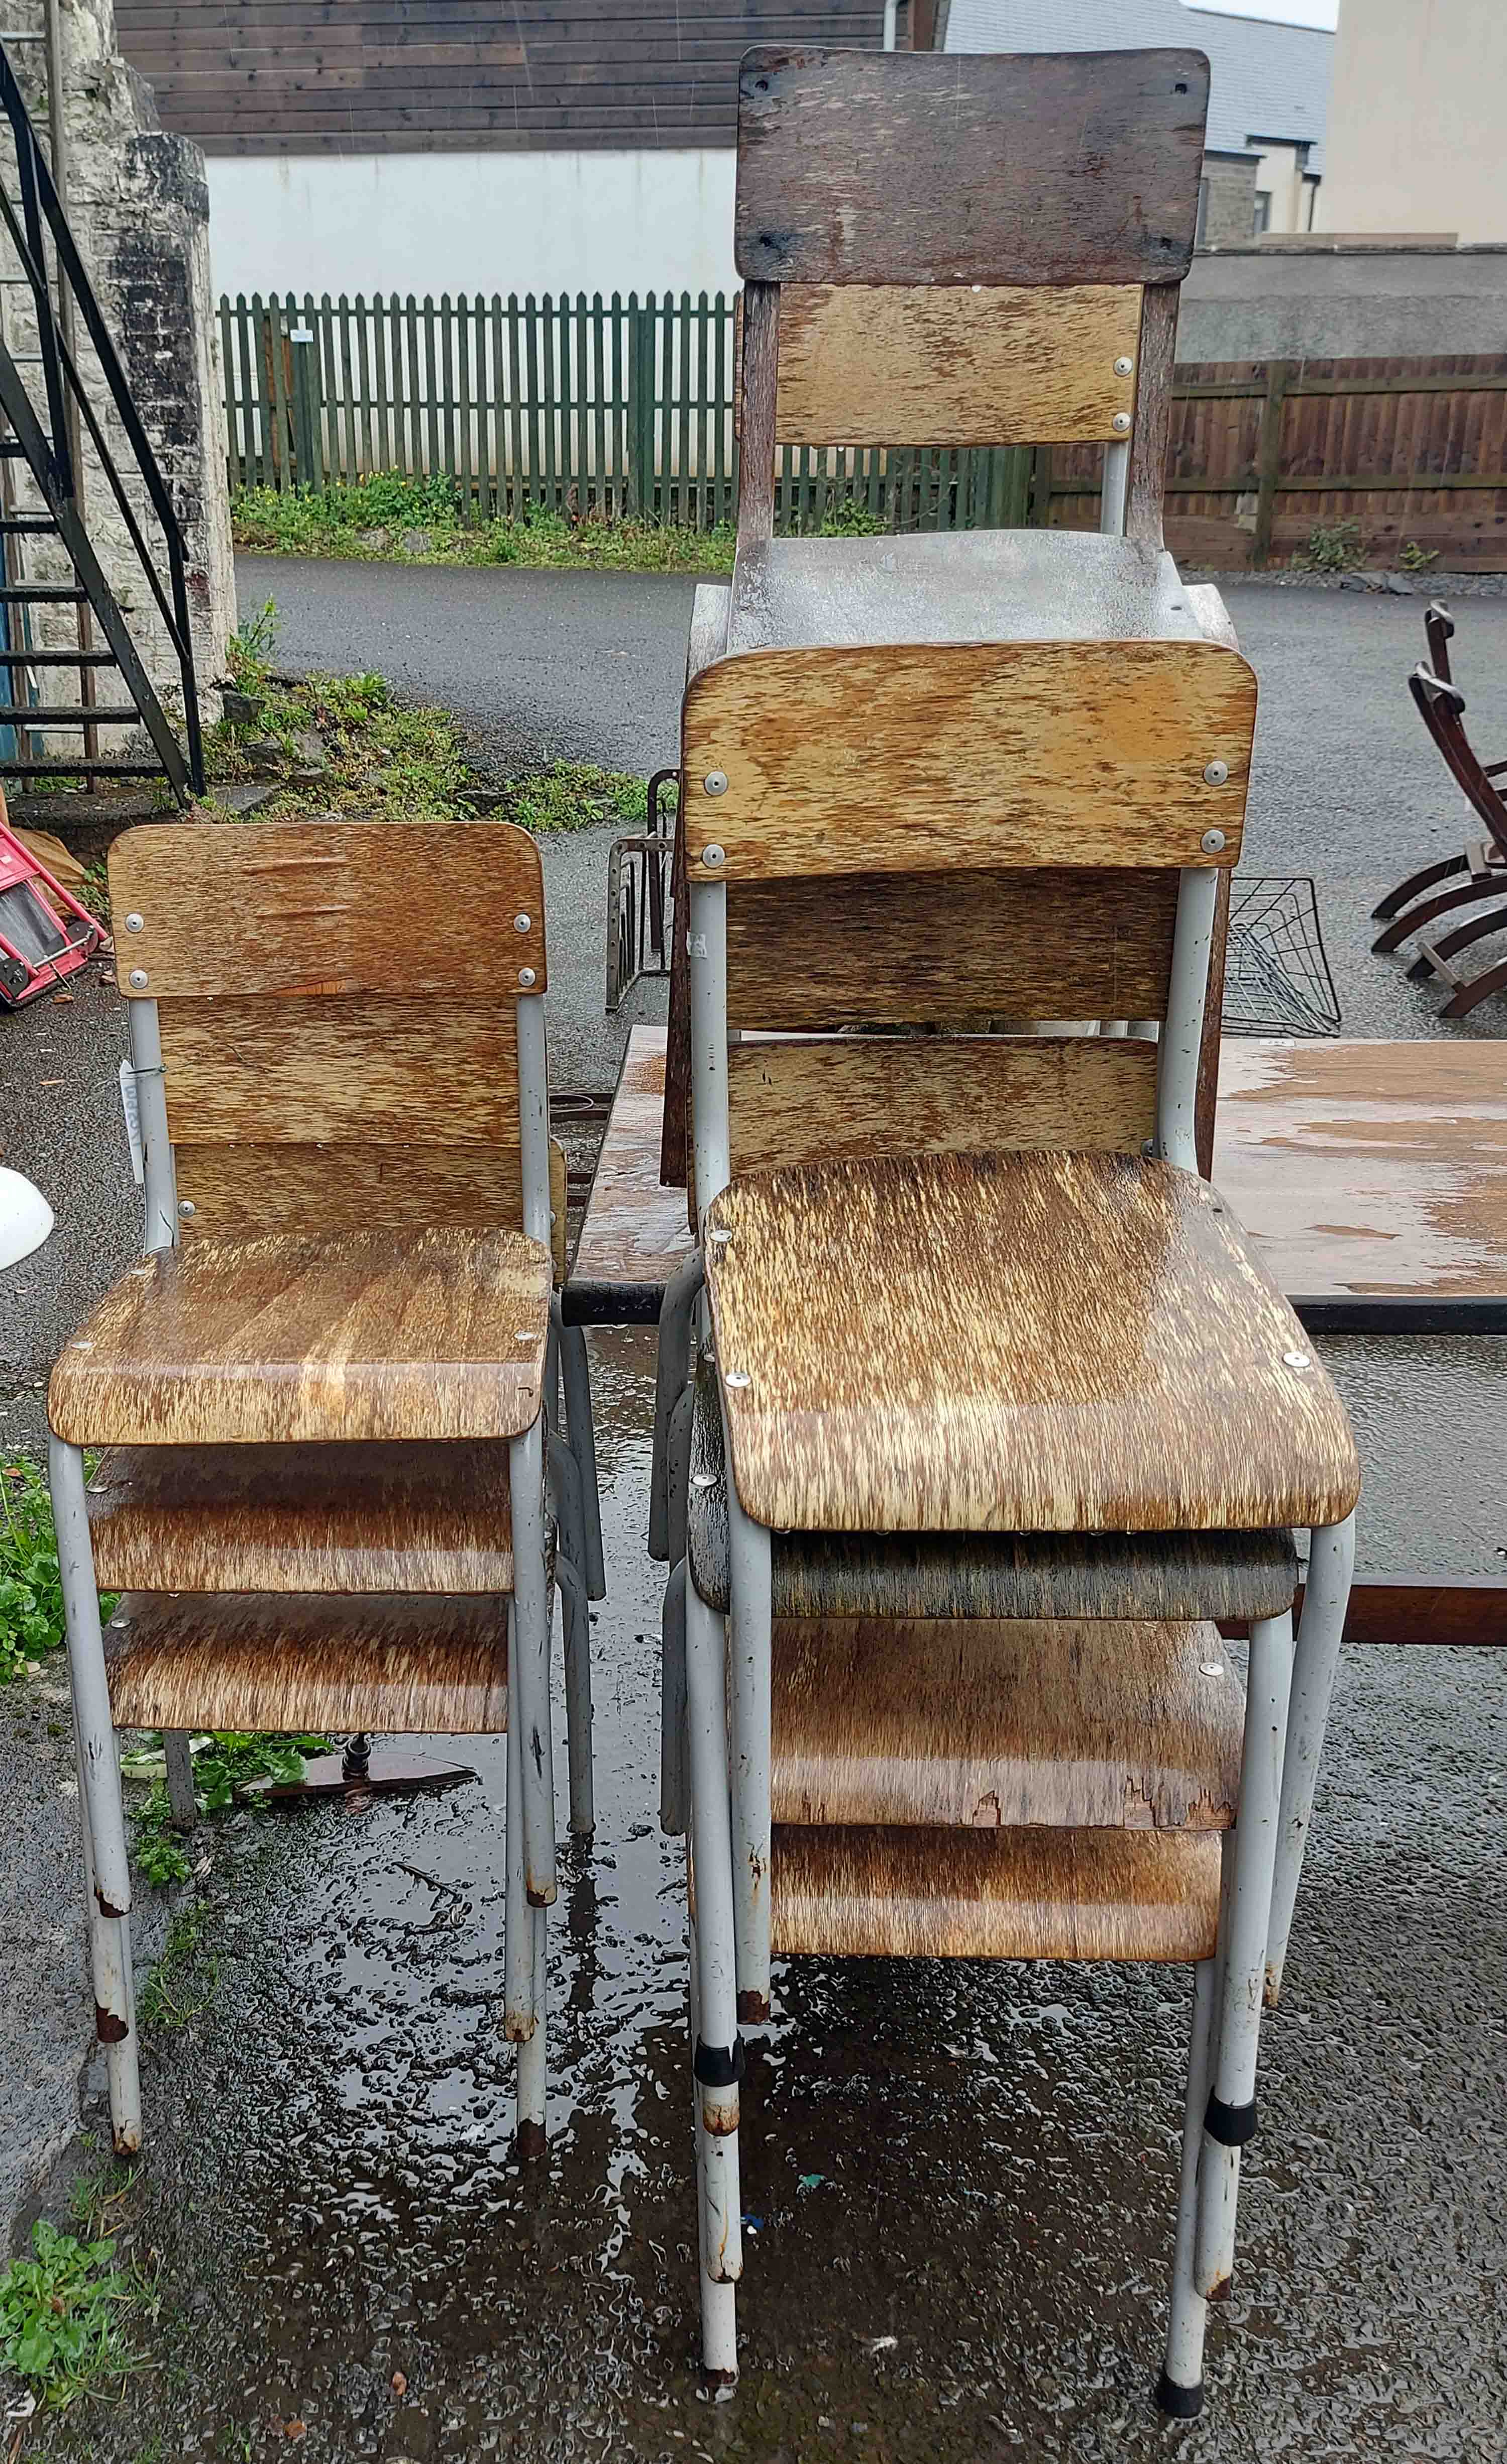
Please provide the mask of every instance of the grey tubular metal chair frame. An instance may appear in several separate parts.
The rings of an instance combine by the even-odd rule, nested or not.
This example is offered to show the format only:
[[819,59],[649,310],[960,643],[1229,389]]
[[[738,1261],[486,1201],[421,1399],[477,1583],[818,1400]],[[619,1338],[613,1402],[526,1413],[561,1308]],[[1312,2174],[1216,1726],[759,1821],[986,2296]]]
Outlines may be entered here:
[[[544,2136],[546,1910],[557,1896],[550,1681],[550,1610],[547,1567],[546,1478],[556,1492],[565,1636],[572,1831],[592,1829],[588,1598],[602,1596],[601,1529],[586,1355],[580,1329],[557,1330],[557,1306],[540,1418],[510,1444],[514,1590],[509,1604],[505,2035],[518,2046],[517,2112],[519,2152],[537,2152]],[[117,1740],[112,1714],[88,1518],[83,1449],[53,1436],[49,1460],[78,1754],[83,1857],[98,2033],[107,2057],[112,2131],[117,2152],[132,2153],[142,2145],[142,2101],[130,1942],[131,1890]],[[157,1003],[137,997],[129,1002],[130,1051],[142,1140],[145,1250],[177,1246],[179,1222]],[[543,994],[520,994],[516,1005],[523,1231],[551,1247],[549,1116]],[[564,1373],[568,1440],[557,1441],[556,1361]],[[169,1772],[183,1785],[186,1739],[168,1738]]]
[[[1354,1518],[1312,1533],[1309,1577],[1296,1644],[1291,1613],[1252,1623],[1238,1819],[1226,1838],[1219,1940],[1213,1959],[1196,1965],[1171,2299],[1159,2402],[1174,2417],[1199,2410],[1207,2303],[1227,2290],[1233,2267],[1241,2146],[1254,2135],[1260,2009],[1278,2000],[1353,1570]],[[693,1978],[704,2371],[715,2383],[736,2378],[735,2285],[741,2271],[737,2166],[739,2025],[767,2015],[770,1991],[772,1617],[771,1533],[746,1516],[737,1500],[724,1401],[731,1583],[727,1624],[676,1564],[666,1620],[679,1652],[682,1580],[688,1823],[694,1860]],[[1195,1173],[1194,1109],[1219,878],[1213,868],[1180,872],[1168,1013],[1159,1032],[1154,1155]],[[698,878],[689,884],[691,1074],[696,1190],[701,1215],[731,1179],[727,1000],[727,884]],[[691,1312],[705,1340],[706,1306],[694,1265],[687,1265],[666,1300],[666,1405],[674,1398]],[[669,1727],[679,1673],[666,1651],[667,1810],[682,1812]],[[666,1493],[666,1533],[673,1565],[674,1505]]]

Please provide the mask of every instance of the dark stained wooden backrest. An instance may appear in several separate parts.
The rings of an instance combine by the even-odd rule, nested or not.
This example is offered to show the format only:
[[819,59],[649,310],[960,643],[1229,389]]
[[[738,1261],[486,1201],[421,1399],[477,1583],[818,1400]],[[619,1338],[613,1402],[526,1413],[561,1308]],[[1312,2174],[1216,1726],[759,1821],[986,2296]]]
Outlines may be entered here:
[[775,283],[940,284],[1178,283],[1192,260],[1209,86],[1208,60],[1194,50],[1007,55],[758,49],[744,55],[739,83],[735,261],[745,280]]
[[1431,736],[1496,847],[1507,858],[1507,796],[1471,745],[1464,722],[1466,702],[1459,689],[1420,665],[1409,677],[1409,690]]
[[110,881],[123,991],[158,1002],[168,1118],[185,1235],[459,1224],[518,1229],[523,1223],[516,1019],[520,971],[546,979],[539,852],[528,834],[505,823],[332,823],[152,824],[121,834],[110,851]]

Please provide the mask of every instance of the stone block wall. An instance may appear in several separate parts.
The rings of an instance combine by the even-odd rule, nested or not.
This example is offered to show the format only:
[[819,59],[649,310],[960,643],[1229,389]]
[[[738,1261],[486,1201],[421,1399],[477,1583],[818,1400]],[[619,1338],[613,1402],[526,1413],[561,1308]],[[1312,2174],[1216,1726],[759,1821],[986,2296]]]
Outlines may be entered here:
[[[227,643],[236,618],[204,159],[196,144],[159,126],[150,89],[117,53],[112,0],[60,0],[69,221],[184,535],[196,675],[207,718],[216,714],[207,691],[224,674]],[[123,518],[87,433],[82,454],[85,525],[157,692],[171,712],[181,709],[179,667]],[[170,605],[162,534],[82,322],[77,347],[81,377]],[[44,46],[25,44],[10,52],[45,154],[49,153]],[[37,348],[31,293],[9,282],[3,293],[6,341],[18,359]],[[61,542],[40,538],[25,542],[28,579],[72,580]],[[76,638],[71,606],[34,608],[32,638],[37,646],[70,647]],[[44,700],[76,700],[76,673],[55,668],[36,671]],[[8,0],[8,24],[42,31],[41,0]],[[0,178],[17,204],[14,152],[8,122],[0,133]],[[15,480],[17,511],[40,507],[23,463]],[[25,367],[32,402],[47,426],[41,368]],[[7,237],[0,237],[0,271],[13,275],[20,268]],[[124,750],[120,733],[109,730],[100,742],[106,756]],[[100,676],[99,699],[118,699],[112,671]],[[48,743],[59,750],[78,740],[60,733]]]
[[1211,154],[1205,156],[1201,174],[1206,189],[1200,245],[1209,248],[1249,245],[1253,239],[1257,165],[1254,159],[1226,158]]

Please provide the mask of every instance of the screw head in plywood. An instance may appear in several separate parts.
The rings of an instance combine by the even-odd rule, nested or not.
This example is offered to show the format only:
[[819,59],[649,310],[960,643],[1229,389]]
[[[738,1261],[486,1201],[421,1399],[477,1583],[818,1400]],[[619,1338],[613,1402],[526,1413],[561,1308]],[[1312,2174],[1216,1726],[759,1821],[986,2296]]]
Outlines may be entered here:
[[705,794],[715,797],[726,794],[729,782],[726,773],[720,770],[714,769],[706,774],[703,783]]
[[131,987],[136,990],[144,990],[147,986],[149,979],[145,970],[138,968],[130,971],[128,981]]
[[180,1218],[186,1220],[194,1218],[196,1211],[196,1206],[192,1200],[185,1199],[179,1201],[177,1211]]
[[125,918],[125,929],[132,933],[140,933],[144,927],[144,919],[141,913],[133,912],[127,914]]
[[520,987],[524,989],[532,988],[536,980],[535,971],[531,967],[525,967],[518,970],[518,982]]
[[520,934],[527,934],[531,929],[532,919],[528,913],[520,912],[514,915],[513,922],[514,930]]
[[1200,843],[1202,850],[1209,854],[1215,854],[1223,850],[1226,843],[1224,833],[1215,827],[1203,833]]
[[703,849],[701,860],[704,867],[713,869],[721,869],[726,860],[724,847],[720,844],[710,843]]
[[1114,361],[1114,372],[1120,376],[1129,376],[1133,370],[1133,361],[1129,356],[1122,355]]
[[1223,759],[1215,759],[1205,766],[1203,774],[1205,782],[1212,786],[1220,786],[1226,783],[1229,778],[1229,765]]
[[752,1383],[751,1374],[736,1370],[729,1370],[724,1373],[724,1382],[729,1388],[742,1389],[750,1387]]
[[1117,434],[1124,434],[1129,431],[1131,424],[1130,414],[1121,411],[1113,415],[1111,425]]
[[1284,1364],[1296,1371],[1303,1371],[1309,1369],[1312,1365],[1311,1355],[1300,1350],[1289,1350],[1283,1353]]

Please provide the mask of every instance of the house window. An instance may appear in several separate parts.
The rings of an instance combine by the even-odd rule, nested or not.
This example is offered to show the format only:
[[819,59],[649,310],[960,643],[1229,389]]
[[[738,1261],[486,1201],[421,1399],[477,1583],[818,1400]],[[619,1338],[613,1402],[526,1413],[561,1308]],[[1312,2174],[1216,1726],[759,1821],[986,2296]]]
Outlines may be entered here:
[[1269,231],[1271,226],[1272,192],[1257,189],[1255,193],[1253,231],[1256,236]]
[[1210,184],[1207,178],[1199,178],[1195,231],[1195,245],[1201,246],[1205,244],[1208,214]]

